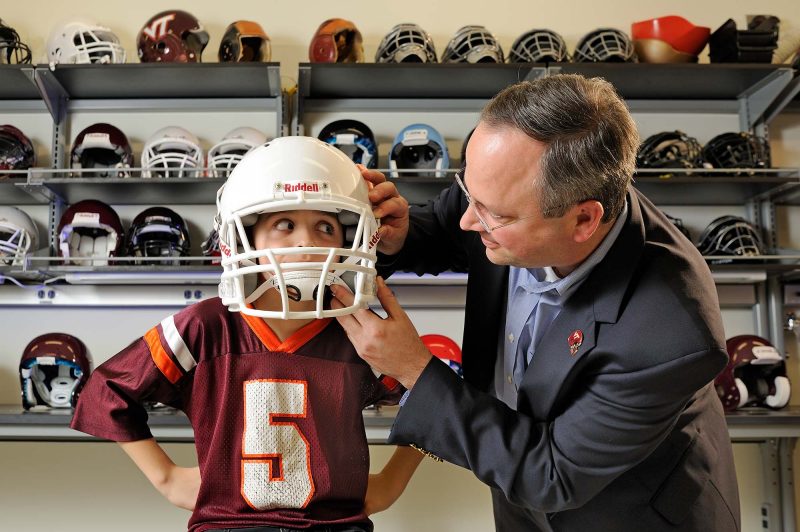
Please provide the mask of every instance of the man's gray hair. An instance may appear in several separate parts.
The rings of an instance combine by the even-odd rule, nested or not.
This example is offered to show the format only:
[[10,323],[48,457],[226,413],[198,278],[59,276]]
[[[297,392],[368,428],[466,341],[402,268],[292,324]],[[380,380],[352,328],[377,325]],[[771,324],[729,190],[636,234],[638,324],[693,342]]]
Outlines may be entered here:
[[534,139],[547,145],[540,162],[540,175],[536,184],[541,200],[540,206],[545,217],[561,217],[572,205],[590,199],[598,200],[604,208],[603,222],[614,220],[622,212],[628,185],[635,169],[636,153],[640,142],[636,126],[625,104],[610,83],[601,78],[589,78],[571,74],[550,76],[509,86],[494,97],[482,111],[481,122],[493,127],[515,127]]

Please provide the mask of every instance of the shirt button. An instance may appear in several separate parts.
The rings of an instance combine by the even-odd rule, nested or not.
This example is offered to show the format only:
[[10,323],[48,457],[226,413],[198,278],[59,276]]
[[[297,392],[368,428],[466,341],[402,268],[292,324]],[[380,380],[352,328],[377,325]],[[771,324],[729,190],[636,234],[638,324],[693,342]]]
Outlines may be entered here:
[[514,341],[514,337],[513,333],[510,333],[507,338],[508,338],[509,342],[513,342]]
[[508,375],[507,378],[508,383],[511,384],[513,383],[513,377],[512,375]]

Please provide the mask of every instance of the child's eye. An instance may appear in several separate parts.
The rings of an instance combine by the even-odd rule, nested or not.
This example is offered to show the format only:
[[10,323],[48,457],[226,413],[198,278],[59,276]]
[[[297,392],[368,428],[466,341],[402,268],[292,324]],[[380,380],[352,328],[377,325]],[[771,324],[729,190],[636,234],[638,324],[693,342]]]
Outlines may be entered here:
[[276,222],[274,227],[278,230],[283,231],[290,231],[294,229],[294,224],[291,220],[285,219],[281,219]]
[[320,222],[318,226],[319,230],[327,235],[332,235],[335,233],[335,229],[333,225],[333,224],[326,222]]

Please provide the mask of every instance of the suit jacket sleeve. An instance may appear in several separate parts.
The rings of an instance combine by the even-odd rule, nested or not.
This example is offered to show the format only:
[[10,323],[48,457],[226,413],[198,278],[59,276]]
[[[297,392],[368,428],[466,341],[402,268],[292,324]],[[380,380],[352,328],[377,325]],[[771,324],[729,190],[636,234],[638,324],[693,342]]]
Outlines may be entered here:
[[697,390],[704,387],[723,366],[728,355],[715,348],[687,354],[662,365],[627,373],[608,368],[598,372],[584,372],[579,378],[584,379],[572,391],[575,399],[552,421],[537,420],[508,408],[505,404],[459,379],[446,365],[435,359],[428,364],[399,413],[389,439],[392,444],[414,444],[450,462],[470,469],[483,482],[502,491],[511,503],[537,511],[554,512],[582,506],[614,479],[646,458],[663,440],[672,428],[678,416]]

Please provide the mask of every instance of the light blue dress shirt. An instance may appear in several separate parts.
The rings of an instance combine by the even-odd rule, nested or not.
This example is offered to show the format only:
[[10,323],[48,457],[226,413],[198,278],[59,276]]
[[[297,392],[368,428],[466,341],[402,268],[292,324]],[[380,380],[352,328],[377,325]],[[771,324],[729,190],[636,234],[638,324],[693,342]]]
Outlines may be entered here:
[[559,313],[568,299],[578,288],[596,265],[602,261],[620,233],[627,218],[627,202],[623,211],[601,243],[586,260],[567,276],[560,278],[551,267],[537,268],[523,268],[511,267],[509,273],[506,319],[500,342],[495,369],[495,395],[512,409],[517,410],[518,389],[524,374],[534,355],[536,347],[544,333]]

